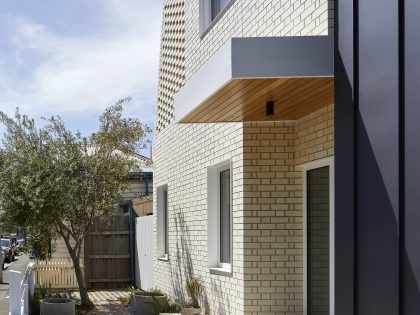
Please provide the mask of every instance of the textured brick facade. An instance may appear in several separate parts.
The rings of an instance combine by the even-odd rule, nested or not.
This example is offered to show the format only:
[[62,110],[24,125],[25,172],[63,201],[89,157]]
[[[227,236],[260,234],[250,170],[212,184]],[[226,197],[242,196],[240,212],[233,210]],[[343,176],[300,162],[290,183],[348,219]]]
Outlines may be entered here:
[[297,121],[275,122],[257,122],[244,124],[244,180],[244,210],[243,219],[244,224],[245,304],[244,308],[247,314],[303,314],[303,173],[295,166],[321,158],[333,155],[333,104],[308,115]]
[[[169,16],[184,31],[177,33],[179,43],[183,45],[182,56],[177,59],[179,75],[164,72],[162,68],[170,54],[175,53],[165,45],[165,30],[162,35],[161,70],[157,116],[158,117],[154,153],[155,172],[154,177],[154,189],[162,185],[168,185],[169,205],[169,261],[161,261],[154,257],[154,284],[176,298],[183,298],[186,279],[193,275],[201,277],[205,284],[205,305],[210,314],[303,314],[303,239],[302,172],[296,169],[296,165],[333,154],[333,105],[324,108],[297,121],[241,123],[177,124],[173,121],[173,94],[231,37],[266,36],[327,35],[332,24],[332,14],[328,12],[329,4],[327,0],[304,1],[236,0],[204,37],[200,38],[199,29],[198,0],[166,0],[164,10],[164,29],[168,23],[165,19]],[[219,275],[211,273],[207,265],[207,167],[232,159],[233,197],[233,275]],[[180,10],[176,16],[169,14],[175,7]],[[166,89],[167,81],[175,81],[170,89]],[[166,91],[164,103],[162,99],[162,91]],[[156,197],[153,204],[156,210]]]
[[158,132],[174,120],[173,96],[184,83],[185,77],[185,5],[184,0],[172,0],[165,2],[163,10],[162,36],[161,40],[159,82],[157,103],[156,132]]

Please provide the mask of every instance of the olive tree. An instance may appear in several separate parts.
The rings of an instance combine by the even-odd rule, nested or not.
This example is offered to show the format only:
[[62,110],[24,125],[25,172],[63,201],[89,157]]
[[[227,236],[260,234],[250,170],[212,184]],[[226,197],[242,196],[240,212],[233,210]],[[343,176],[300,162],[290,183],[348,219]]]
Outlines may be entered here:
[[0,111],[0,121],[6,128],[0,148],[0,220],[26,228],[29,237],[33,236],[39,243],[44,244],[47,239],[61,237],[64,241],[74,266],[79,288],[82,305],[86,307],[93,306],[87,294],[85,278],[80,262],[82,244],[94,217],[108,218],[114,213],[116,204],[120,201],[128,186],[127,176],[135,167],[134,160],[130,157],[140,148],[146,145],[146,136],[151,130],[137,119],[123,117],[123,104],[130,99],[124,99],[107,109],[100,117],[99,130],[87,137],[78,132],[74,133],[67,129],[61,117],[45,118],[43,126],[39,127],[34,120],[16,111],[15,117],[10,117]]

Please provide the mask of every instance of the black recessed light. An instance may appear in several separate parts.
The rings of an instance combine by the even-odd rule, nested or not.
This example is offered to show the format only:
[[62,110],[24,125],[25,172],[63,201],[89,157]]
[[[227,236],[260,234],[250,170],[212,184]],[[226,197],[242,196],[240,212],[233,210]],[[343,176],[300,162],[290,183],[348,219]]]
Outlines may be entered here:
[[274,116],[274,101],[270,101],[266,102],[266,115],[269,116]]

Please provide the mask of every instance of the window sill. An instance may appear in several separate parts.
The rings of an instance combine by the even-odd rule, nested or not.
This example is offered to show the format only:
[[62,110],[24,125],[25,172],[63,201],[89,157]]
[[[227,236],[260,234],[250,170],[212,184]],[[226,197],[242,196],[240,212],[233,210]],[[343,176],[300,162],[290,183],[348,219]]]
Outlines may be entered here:
[[158,258],[159,261],[163,261],[168,262],[169,261],[169,257],[168,254],[166,254]]
[[221,267],[212,267],[208,269],[210,269],[210,273],[212,274],[226,276],[232,276],[232,267],[223,268]]

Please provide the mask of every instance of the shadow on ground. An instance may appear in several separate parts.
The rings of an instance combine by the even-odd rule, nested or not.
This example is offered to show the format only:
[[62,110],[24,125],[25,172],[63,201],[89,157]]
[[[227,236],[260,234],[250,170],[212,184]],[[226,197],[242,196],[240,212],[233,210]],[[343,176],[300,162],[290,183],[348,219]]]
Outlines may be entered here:
[[127,306],[121,304],[121,302],[105,302],[107,303],[100,304],[95,306],[95,309],[91,310],[88,314],[89,315],[97,315],[101,314],[116,315],[121,315],[130,314],[130,308]]

